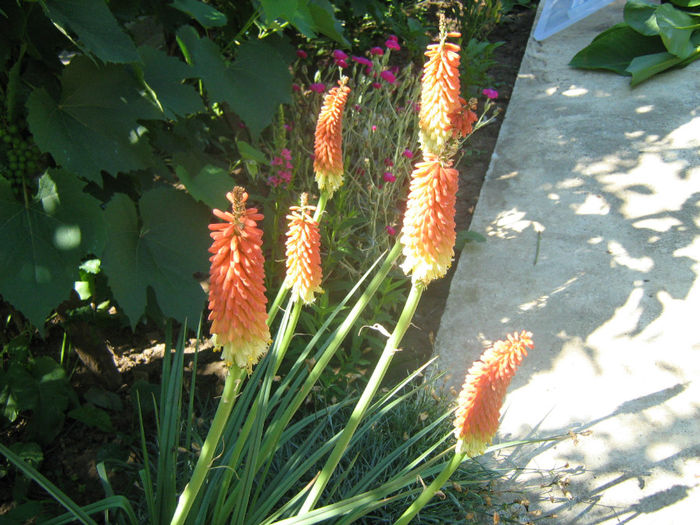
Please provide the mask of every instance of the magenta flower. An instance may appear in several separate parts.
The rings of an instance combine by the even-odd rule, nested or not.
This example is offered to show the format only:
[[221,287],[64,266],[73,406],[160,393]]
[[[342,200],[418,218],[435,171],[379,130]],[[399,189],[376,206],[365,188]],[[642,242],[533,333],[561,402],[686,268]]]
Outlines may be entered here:
[[387,225],[385,228],[386,231],[389,235],[394,236],[396,233],[396,229],[391,226]]
[[307,52],[301,49],[296,50],[296,54],[299,58],[304,59],[306,59],[308,56]]
[[296,92],[299,92],[301,88],[300,87],[298,84],[294,83],[293,85],[292,83],[292,90]]
[[354,110],[360,112],[362,108],[361,107],[359,104],[355,104],[354,106]]
[[412,151],[409,149],[405,149],[402,153],[402,155],[408,159],[412,159],[414,155]]
[[386,70],[380,73],[380,77],[387,82],[391,84],[395,83],[396,82],[396,78],[394,74],[390,71]]
[[284,129],[287,131],[291,131],[292,129],[292,125],[287,123],[284,124]]
[[374,132],[377,130],[377,126],[376,125],[372,125],[371,127],[371,131]]
[[383,176],[384,181],[389,182],[395,182],[396,178],[394,174],[391,172],[385,172]]
[[309,86],[310,90],[317,93],[323,93],[325,90],[325,85],[322,83],[314,83]]
[[398,37],[396,35],[392,34],[391,33],[388,37],[388,40],[392,40],[396,42],[398,42]]
[[372,85],[375,89],[380,89],[382,87],[380,82],[373,82]]
[[378,55],[380,56],[384,54],[384,52],[382,48],[380,47],[375,47],[377,46],[370,48],[369,52],[370,52],[371,55]]
[[389,158],[385,158],[384,162],[385,166],[390,167],[394,165],[393,160]]
[[371,68],[373,64],[372,61],[364,57],[354,56],[352,56],[351,59],[356,62],[360,64],[364,65],[370,68]]
[[283,158],[287,160],[291,160],[291,152],[289,149],[285,148],[283,148],[280,153]]
[[348,59],[348,55],[341,50],[337,49],[332,52],[333,56],[336,61],[341,60],[346,60]]
[[348,66],[347,62],[345,60],[341,59],[335,61],[336,65],[337,65],[341,68],[347,68]]
[[489,99],[495,99],[499,97],[498,91],[497,91],[493,89],[484,89],[482,92],[484,96],[485,96]]
[[400,50],[401,48],[397,40],[389,39],[385,42],[386,47],[389,49],[396,50]]

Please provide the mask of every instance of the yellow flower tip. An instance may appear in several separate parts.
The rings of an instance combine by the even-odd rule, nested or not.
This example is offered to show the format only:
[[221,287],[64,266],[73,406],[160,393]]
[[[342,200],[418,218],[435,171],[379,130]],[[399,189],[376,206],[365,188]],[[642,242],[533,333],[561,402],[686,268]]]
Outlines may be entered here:
[[454,432],[457,439],[456,453],[465,454],[471,457],[483,454],[498,429],[500,413],[508,385],[528,351],[534,347],[531,332],[522,331],[508,335],[505,341],[498,341],[483,353],[479,361],[474,363],[467,374],[462,390],[457,400],[458,406],[454,423]]
[[312,216],[315,207],[306,204],[306,194],[302,194],[301,206],[290,206],[290,213],[287,217],[289,226],[288,227],[286,245],[286,266],[287,270],[286,285],[291,288],[293,300],[300,300],[305,304],[311,304],[315,299],[315,294],[322,291],[320,286],[322,278],[320,255],[320,237],[319,226]]
[[451,116],[460,110],[459,46],[446,42],[443,37],[439,43],[429,45],[425,54],[428,58],[424,66],[421,89],[421,103],[419,115],[419,138],[423,151],[435,154],[441,153],[447,142],[453,135],[453,124]]
[[451,161],[442,161],[434,155],[425,153],[423,162],[417,163],[412,173],[406,210],[400,237],[405,259],[401,266],[405,273],[411,275],[413,282],[419,282],[426,285],[432,281],[445,275],[452,262],[456,237],[455,212],[456,195],[458,187],[458,171],[452,167]]
[[343,183],[343,176],[344,170],[342,154],[342,121],[343,111],[349,94],[351,90],[346,84],[348,78],[344,77],[338,82],[339,85],[331,89],[325,97],[318,119],[315,133],[314,154],[314,168],[316,180],[321,191],[325,191],[332,195]]
[[209,225],[213,242],[208,251],[212,254],[210,259],[209,319],[212,323],[210,331],[214,336],[215,347],[222,349],[222,357],[227,363],[250,369],[265,352],[270,342],[270,333],[266,323],[267,319],[264,280],[264,259],[262,251],[262,231],[256,226],[264,217],[254,208],[246,208],[247,193],[238,186],[226,195],[232,206],[232,211],[213,210],[214,215],[225,221]]

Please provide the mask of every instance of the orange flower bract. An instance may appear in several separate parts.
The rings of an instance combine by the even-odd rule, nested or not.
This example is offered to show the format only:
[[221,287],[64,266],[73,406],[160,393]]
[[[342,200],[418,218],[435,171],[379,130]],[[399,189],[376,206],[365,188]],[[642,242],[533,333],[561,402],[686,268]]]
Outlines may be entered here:
[[320,239],[319,226],[309,213],[315,208],[306,204],[306,194],[302,194],[302,205],[290,207],[290,213],[287,217],[289,226],[287,231],[286,250],[287,285],[291,288],[294,299],[299,299],[305,304],[313,303],[316,293],[321,291],[320,285],[322,278],[320,255]]
[[419,281],[425,284],[444,275],[451,264],[456,236],[454,216],[458,178],[458,171],[451,167],[451,161],[442,161],[434,155],[425,154],[423,162],[417,163],[412,173],[406,211],[404,218],[400,240],[403,246],[404,261],[401,266],[407,274],[411,274],[414,282]]
[[[429,45],[425,55],[429,58],[425,64],[422,78],[421,99],[419,118],[419,136],[422,149],[426,153],[440,154],[445,144],[452,136],[452,115],[461,109],[460,98],[460,86],[459,65],[460,61],[459,46],[445,41],[446,34],[439,43]],[[450,36],[456,35],[452,32]]]
[[213,242],[209,250],[211,256],[209,302],[210,313],[208,319],[212,321],[211,332],[214,336],[215,347],[222,349],[222,357],[229,366],[235,364],[250,371],[267,349],[270,341],[270,335],[267,320],[264,280],[264,259],[262,251],[262,232],[256,224],[264,218],[255,208],[246,209],[245,204],[248,196],[242,187],[237,187],[226,195],[232,206],[232,212],[225,212],[215,209],[212,213],[225,222],[209,225]]
[[314,154],[314,168],[316,180],[321,191],[326,191],[332,195],[343,183],[343,176],[344,170],[342,152],[342,119],[344,107],[351,89],[345,84],[346,78],[339,80],[339,85],[331,89],[325,97],[318,119],[315,133]]
[[472,457],[483,454],[498,429],[500,412],[508,386],[517,368],[527,354],[527,350],[533,348],[532,333],[525,331],[508,335],[506,341],[498,341],[483,353],[479,361],[475,362],[469,370],[457,402],[458,407],[454,424],[457,441],[457,453]]

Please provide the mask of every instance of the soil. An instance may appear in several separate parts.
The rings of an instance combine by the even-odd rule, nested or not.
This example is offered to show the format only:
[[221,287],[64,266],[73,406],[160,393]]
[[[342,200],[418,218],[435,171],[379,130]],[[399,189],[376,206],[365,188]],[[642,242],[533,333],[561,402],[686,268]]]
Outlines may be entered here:
[[[80,505],[97,501],[105,496],[95,468],[103,454],[118,455],[123,462],[124,467],[111,472],[110,479],[117,494],[127,494],[134,489],[132,468],[136,463],[135,451],[140,449],[138,426],[131,399],[131,388],[137,380],[153,384],[159,382],[160,360],[163,351],[162,336],[157,330],[143,330],[134,335],[127,327],[111,327],[107,341],[100,342],[115,355],[116,370],[111,370],[112,377],[116,372],[122,386],[116,390],[125,407],[121,411],[110,412],[115,432],[105,432],[89,428],[73,419],[67,418],[62,432],[53,442],[43,448],[44,460],[40,470]],[[468,229],[512,91],[535,15],[535,9],[517,7],[507,14],[488,37],[491,42],[504,42],[493,54],[496,65],[488,72],[499,95],[495,102],[501,110],[498,119],[474,133],[468,144],[470,154],[460,165],[460,188],[457,198],[456,215],[457,231]],[[459,254],[446,277],[431,284],[425,292],[403,344],[405,351],[396,355],[388,381],[414,370],[431,356],[434,342]],[[70,379],[81,400],[90,388],[102,389],[109,386],[79,362]],[[225,377],[225,371],[219,356],[206,347],[200,347],[198,375]],[[14,474],[3,475],[0,461],[0,518],[13,507]],[[22,421],[0,431],[0,440],[7,445],[22,440],[27,422]],[[47,347],[60,348],[62,330],[58,329],[49,332]],[[199,381],[200,385],[208,383],[214,391],[204,393],[204,398],[211,398],[219,393],[223,381]],[[29,488],[29,498],[46,500],[46,494],[35,485]],[[7,305],[0,302],[0,314],[7,319]],[[191,362],[194,344],[192,340],[187,362]]]

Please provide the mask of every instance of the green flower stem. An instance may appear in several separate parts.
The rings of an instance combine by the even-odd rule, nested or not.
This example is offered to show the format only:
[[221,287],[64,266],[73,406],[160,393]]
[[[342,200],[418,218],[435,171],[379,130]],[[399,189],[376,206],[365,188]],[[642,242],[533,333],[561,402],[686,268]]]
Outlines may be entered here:
[[346,450],[370,403],[377,391],[400,342],[408,328],[412,319],[424,289],[424,284],[414,282],[398,322],[393,332],[387,341],[383,352],[366,386],[336,444],[310,491],[299,513],[299,515],[311,511],[319,499],[332,474]]
[[214,453],[224,428],[235,402],[236,396],[240,388],[246,373],[246,369],[232,366],[229,371],[218,407],[190,480],[180,496],[176,510],[171,521],[171,525],[180,525],[184,523],[195,499],[209,471]]
[[325,210],[325,208],[330,197],[327,191],[322,191],[317,204],[315,212],[313,218],[314,221],[319,222],[322,215]]
[[341,324],[336,330],[331,340],[325,350],[312,369],[301,388],[280,418],[275,418],[268,430],[263,447],[261,457],[267,457],[277,445],[279,439],[287,425],[309,394],[317,381],[353,325],[389,272],[400,254],[403,246],[397,241],[380,268],[370,282],[364,292],[347,315]]
[[412,519],[429,501],[435,494],[448,480],[466,457],[466,454],[461,454],[455,453],[452,459],[437,477],[406,510],[393,525],[407,525]]

